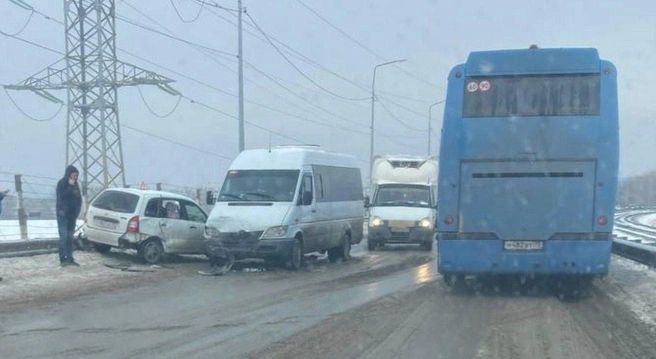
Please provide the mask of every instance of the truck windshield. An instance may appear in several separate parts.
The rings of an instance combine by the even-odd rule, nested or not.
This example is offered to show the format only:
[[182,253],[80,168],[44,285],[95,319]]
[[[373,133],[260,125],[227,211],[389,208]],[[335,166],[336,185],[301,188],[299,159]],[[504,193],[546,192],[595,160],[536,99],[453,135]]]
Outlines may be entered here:
[[292,202],[294,197],[300,170],[232,170],[229,171],[219,196],[218,201],[222,202],[233,201],[258,201],[281,202]]
[[398,206],[421,207],[430,207],[431,203],[430,188],[426,186],[391,185],[390,185],[382,185],[378,188],[374,204],[376,206]]

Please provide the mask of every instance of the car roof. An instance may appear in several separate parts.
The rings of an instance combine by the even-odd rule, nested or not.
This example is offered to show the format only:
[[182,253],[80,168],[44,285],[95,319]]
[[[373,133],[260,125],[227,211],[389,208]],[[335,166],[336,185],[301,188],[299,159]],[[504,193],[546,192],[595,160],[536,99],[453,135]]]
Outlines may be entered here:
[[145,190],[130,188],[108,188],[102,192],[111,191],[129,193],[142,197],[167,197],[171,198],[188,200],[194,203],[194,200],[190,197],[170,192],[165,191],[151,190]]

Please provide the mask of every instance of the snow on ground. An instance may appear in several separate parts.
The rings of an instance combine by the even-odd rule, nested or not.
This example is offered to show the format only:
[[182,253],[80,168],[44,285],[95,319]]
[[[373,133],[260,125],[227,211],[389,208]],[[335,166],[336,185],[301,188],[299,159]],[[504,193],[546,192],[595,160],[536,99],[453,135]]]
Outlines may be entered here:
[[625,306],[641,320],[650,326],[656,332],[656,303],[653,298],[656,298],[656,270],[628,259],[613,255],[611,266],[611,274],[607,278],[603,280],[600,287],[612,300]]
[[[75,251],[74,256],[80,267],[60,267],[58,254],[36,255],[38,256],[0,259],[0,275],[3,279],[0,283],[0,312],[30,303],[53,303],[68,297],[79,295],[90,294],[105,290],[113,290],[123,288],[127,285],[146,285],[154,279],[178,274],[195,270],[204,269],[207,265],[205,261],[192,257],[182,257],[176,261],[153,266],[138,263],[134,256],[134,251],[114,252],[104,255],[98,253]],[[105,264],[116,264],[129,266],[131,271],[124,271],[106,267]]]
[[[27,224],[28,224],[27,230],[29,239],[41,239],[58,238],[57,224],[56,220],[28,220]],[[7,241],[14,241],[21,240],[20,228],[18,220],[0,220],[0,242]],[[78,220],[77,225],[79,227],[83,224],[83,220]]]
[[642,224],[649,226],[655,227],[656,229],[656,213],[652,213],[637,217],[638,221]]

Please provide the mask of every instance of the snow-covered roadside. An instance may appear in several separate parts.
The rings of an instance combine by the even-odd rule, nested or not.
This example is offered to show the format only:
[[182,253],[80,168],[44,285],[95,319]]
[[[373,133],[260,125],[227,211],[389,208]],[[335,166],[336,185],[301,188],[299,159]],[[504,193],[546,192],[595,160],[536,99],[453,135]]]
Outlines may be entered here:
[[[27,228],[28,238],[32,240],[35,239],[43,239],[58,238],[57,220],[27,220]],[[7,241],[20,241],[21,237],[20,228],[18,220],[0,220],[0,242]],[[77,224],[78,228],[82,226],[83,221],[78,219]]]
[[600,289],[619,305],[624,306],[630,310],[638,318],[649,326],[656,332],[656,300],[656,270],[649,267],[613,254],[611,266],[611,274],[599,284]]
[[[17,307],[28,304],[47,304],[78,295],[91,294],[132,285],[143,285],[159,278],[164,278],[205,268],[207,262],[193,258],[187,258],[175,263],[166,263],[156,266],[151,266],[135,263],[132,253],[113,252],[105,256],[92,252],[75,252],[75,260],[80,263],[81,267],[61,267],[56,254],[41,255],[29,257],[11,258],[0,259],[0,275],[3,279],[0,283],[0,312],[9,311]],[[123,271],[119,269],[108,268],[105,264],[119,265],[129,265],[131,271]]]
[[648,214],[641,216],[637,217],[638,220],[641,224],[649,226],[656,228],[656,213],[650,213],[652,214]]

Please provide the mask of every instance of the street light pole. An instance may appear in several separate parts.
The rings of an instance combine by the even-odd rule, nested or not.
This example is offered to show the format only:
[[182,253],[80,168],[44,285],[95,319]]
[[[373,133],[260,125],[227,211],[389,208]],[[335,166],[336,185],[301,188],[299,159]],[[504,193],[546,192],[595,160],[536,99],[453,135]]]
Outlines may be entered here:
[[432,128],[432,108],[437,105],[445,102],[445,100],[444,100],[433,103],[429,106],[428,127],[428,157],[432,156],[431,155],[431,148]]
[[374,107],[375,101],[375,83],[377,68],[395,63],[398,63],[406,61],[405,59],[400,59],[398,60],[391,61],[379,64],[374,67],[372,82],[371,99],[371,113],[370,136],[370,178],[371,176],[371,166],[373,165],[374,149],[374,115],[375,105]]
[[242,7],[242,0],[238,0],[238,139],[239,153],[245,150],[245,136],[244,113],[244,97],[243,74],[243,61],[242,38],[242,14],[244,10]]

